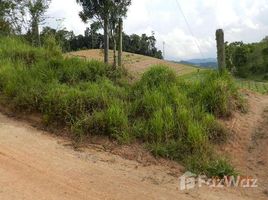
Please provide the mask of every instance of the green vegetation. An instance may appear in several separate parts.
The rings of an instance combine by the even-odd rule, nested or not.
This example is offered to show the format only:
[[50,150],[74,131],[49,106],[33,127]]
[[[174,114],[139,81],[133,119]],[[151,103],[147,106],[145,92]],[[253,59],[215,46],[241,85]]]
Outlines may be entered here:
[[268,94],[268,83],[266,82],[262,82],[250,80],[242,79],[237,79],[237,85],[241,88],[248,89],[258,93],[264,94]]
[[247,78],[260,81],[260,80],[264,81],[268,81],[268,41],[267,37],[258,43],[246,44],[242,42],[237,42],[229,43],[231,44],[226,43],[226,61],[228,69],[234,73],[237,77],[243,78]]
[[213,145],[223,143],[227,140],[228,133],[216,118],[229,116],[234,109],[241,108],[242,102],[234,82],[228,73],[219,74],[215,71],[202,72],[202,76],[195,80],[189,81],[177,76],[173,71],[166,67],[156,66],[147,71],[136,83],[128,84],[124,70],[115,68],[96,61],[85,61],[73,58],[64,58],[55,45],[52,38],[48,39],[44,48],[34,48],[17,39],[11,38],[0,38],[0,92],[2,103],[11,105],[14,109],[30,112],[41,112],[44,122],[49,126],[54,125],[68,127],[73,138],[79,141],[92,135],[104,135],[115,139],[120,143],[129,143],[135,140],[142,141],[153,154],[178,161],[194,172],[203,172],[209,175],[226,175],[235,174],[234,170],[225,159],[219,159],[213,152]]
[[[246,89],[262,94],[268,94],[268,82],[263,81],[259,81],[258,79],[253,80],[251,79],[245,79],[237,78],[235,81],[236,86],[241,89]],[[203,80],[208,71],[199,71],[201,72],[196,72],[181,76],[181,78],[188,82],[193,82]]]
[[[42,44],[43,43],[43,39],[50,35],[54,36],[60,45],[64,52],[68,52],[81,50],[92,49],[99,49],[102,45],[104,35],[98,32],[99,27],[95,28],[95,23],[93,23],[90,28],[88,28],[84,31],[84,35],[76,35],[71,31],[65,30],[67,29],[61,30],[57,30],[50,27],[44,27],[40,35]],[[154,34],[149,35],[144,33],[140,35],[134,34],[129,35],[123,32],[123,51],[157,58],[163,59],[162,51],[156,47],[156,38]],[[110,49],[114,49],[114,44],[110,42]]]

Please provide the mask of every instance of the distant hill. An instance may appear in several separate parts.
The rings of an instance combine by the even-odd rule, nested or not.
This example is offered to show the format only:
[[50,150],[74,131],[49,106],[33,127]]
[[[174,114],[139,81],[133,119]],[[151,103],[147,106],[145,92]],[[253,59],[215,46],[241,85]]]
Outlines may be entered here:
[[191,65],[204,68],[216,68],[218,67],[217,60],[216,58],[208,58],[204,59],[197,59],[183,60],[178,63]]

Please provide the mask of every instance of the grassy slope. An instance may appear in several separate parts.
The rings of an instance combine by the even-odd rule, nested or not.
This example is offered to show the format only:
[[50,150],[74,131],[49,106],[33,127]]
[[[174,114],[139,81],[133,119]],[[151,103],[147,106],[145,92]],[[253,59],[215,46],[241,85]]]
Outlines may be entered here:
[[[243,89],[247,89],[261,94],[268,94],[268,82],[252,80],[250,79],[241,79],[237,78],[235,82],[238,87]],[[194,81],[202,79],[206,73],[206,71],[210,71],[208,70],[203,70],[202,72],[198,73],[195,72],[183,75],[182,78],[185,80],[190,81]]]
[[34,48],[16,39],[8,38],[0,38],[0,95],[1,103],[12,106],[15,110],[41,113],[44,121],[49,125],[53,124],[67,127],[70,131],[70,136],[77,140],[94,135],[104,135],[115,139],[120,142],[128,143],[137,140],[142,142],[155,154],[182,162],[191,172],[202,172],[212,175],[232,174],[233,170],[226,161],[213,154],[213,145],[226,141],[226,131],[217,121],[217,117],[228,116],[239,104],[238,93],[229,74],[219,74],[215,72],[200,71],[201,76],[193,81],[185,81],[172,70],[166,67],[160,66],[152,68],[142,75],[141,79],[133,83],[126,83],[125,74],[119,68],[114,70],[109,66],[97,61],[89,61],[76,58],[64,58],[51,41],[43,48]]
[[236,81],[238,86],[242,88],[248,89],[262,94],[268,94],[268,82],[262,82],[250,80],[244,79],[237,79]]
[[[123,63],[126,69],[134,75],[134,76],[143,74],[149,68],[154,65],[163,65],[168,66],[177,72],[178,75],[182,75],[191,73],[197,71],[197,68],[187,65],[180,64],[162,60],[150,57],[137,54],[130,53],[124,52],[123,55]],[[99,49],[95,49],[91,50],[86,50],[68,53],[68,55],[76,56],[89,59],[94,59],[102,61],[103,59],[103,54],[101,50]],[[109,55],[111,63],[113,60],[113,53],[111,50]]]

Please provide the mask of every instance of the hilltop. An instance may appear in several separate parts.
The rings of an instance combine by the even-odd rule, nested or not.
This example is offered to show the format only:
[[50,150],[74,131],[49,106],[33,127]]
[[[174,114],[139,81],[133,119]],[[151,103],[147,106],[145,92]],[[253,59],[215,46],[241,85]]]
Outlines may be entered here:
[[[126,69],[132,74],[135,76],[140,75],[142,74],[152,66],[155,65],[164,65],[169,67],[176,71],[178,75],[190,74],[191,73],[197,71],[197,68],[184,64],[176,63],[159,59],[147,56],[132,53],[124,52],[123,53],[123,64]],[[90,50],[85,50],[73,52],[68,53],[67,55],[75,56],[88,59],[91,60],[97,60],[102,61],[103,59],[103,51],[100,49],[92,49]],[[109,56],[110,62],[114,61],[113,60],[113,53],[111,50]]]

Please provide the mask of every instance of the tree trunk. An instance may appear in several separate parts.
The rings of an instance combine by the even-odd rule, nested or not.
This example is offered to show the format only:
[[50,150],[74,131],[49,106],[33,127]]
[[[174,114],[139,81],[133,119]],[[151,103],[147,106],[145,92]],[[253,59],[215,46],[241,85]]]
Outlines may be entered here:
[[109,40],[108,25],[108,16],[106,16],[104,20],[104,61],[107,65],[109,62]]
[[39,28],[37,20],[34,19],[32,22],[32,45],[35,46],[40,46],[40,41],[39,32]]
[[224,71],[226,67],[226,62],[225,51],[224,34],[224,33],[222,29],[218,29],[216,32],[217,49],[218,66],[218,67],[220,71]]
[[114,35],[113,40],[113,45],[114,43],[113,48],[113,52],[114,56],[113,54],[114,59],[113,63],[114,67],[115,70],[117,66],[117,58],[116,54],[117,46],[116,42],[116,38]]
[[38,42],[38,46],[41,47],[41,40],[39,30],[39,25],[37,23],[37,34]]
[[93,32],[91,32],[91,49],[94,49],[93,38]]
[[123,44],[122,45],[123,41],[122,43],[123,39],[122,37],[123,27],[123,23],[122,18],[120,18],[119,23],[119,40],[118,55],[118,66],[122,67],[122,46]]

